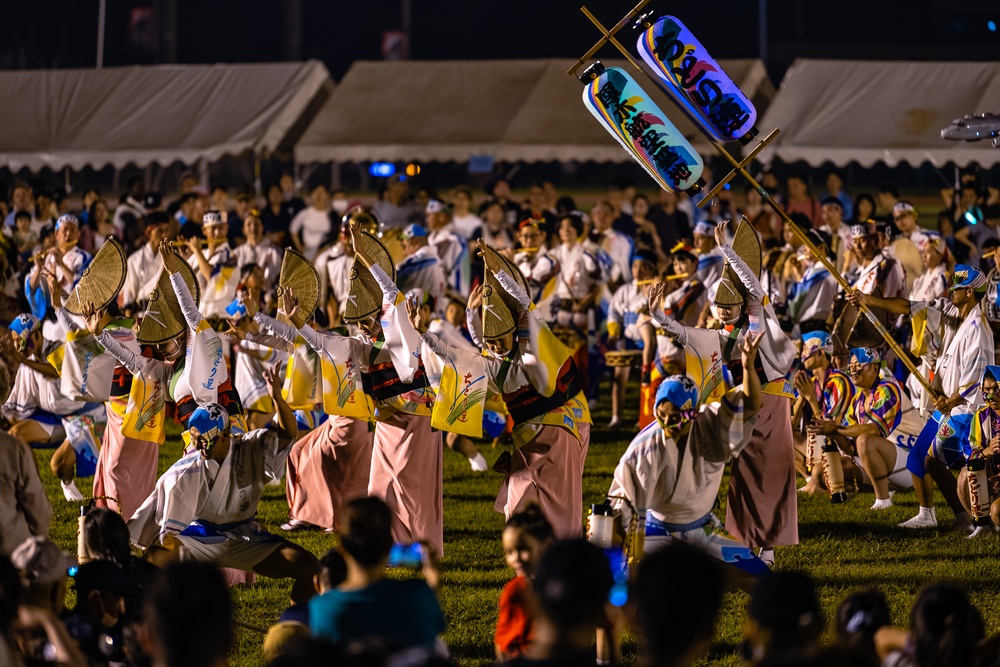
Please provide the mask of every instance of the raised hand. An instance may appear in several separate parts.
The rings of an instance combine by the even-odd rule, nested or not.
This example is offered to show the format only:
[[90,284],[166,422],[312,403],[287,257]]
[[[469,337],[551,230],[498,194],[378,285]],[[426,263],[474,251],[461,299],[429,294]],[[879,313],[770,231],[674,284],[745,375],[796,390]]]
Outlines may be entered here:
[[264,368],[262,372],[262,376],[267,386],[269,395],[273,398],[281,398],[281,391],[284,380],[281,376],[280,369],[280,364],[276,363]]
[[58,279],[54,272],[44,268],[41,269],[42,274],[46,281],[53,305],[58,307],[62,304],[62,300],[64,293],[61,282]]
[[91,300],[82,305],[82,315],[86,323],[88,330],[95,336],[102,333],[104,324],[104,310],[98,309]]
[[467,305],[467,310],[477,310],[481,307],[483,298],[483,285],[481,284],[475,287],[470,294],[470,296]]
[[718,246],[722,246],[726,245],[726,236],[725,232],[731,222],[728,220],[722,220],[715,226],[715,239]]
[[291,321],[298,313],[299,307],[299,303],[291,288],[284,288],[280,297],[280,303],[279,308]]
[[743,365],[746,372],[753,372],[754,361],[756,359],[760,343],[764,336],[764,331],[755,336],[751,334],[748,334],[738,341],[738,348],[741,352]]
[[800,370],[796,372],[793,378],[793,385],[800,394],[806,396],[810,395],[810,392],[814,391],[813,382],[805,372]]
[[160,244],[158,250],[165,270],[169,273],[174,273],[177,269],[177,262],[179,261],[170,244],[167,240],[163,240]]
[[658,280],[650,285],[647,297],[649,311],[651,315],[655,315],[661,312],[661,304],[666,291],[666,285],[662,280]]
[[417,332],[422,334],[426,332],[429,324],[425,319],[420,305],[415,297],[407,297],[405,302],[407,315],[411,325]]
[[244,288],[242,295],[243,299],[243,303],[247,312],[247,318],[253,320],[259,309],[259,299],[256,290],[252,290]]

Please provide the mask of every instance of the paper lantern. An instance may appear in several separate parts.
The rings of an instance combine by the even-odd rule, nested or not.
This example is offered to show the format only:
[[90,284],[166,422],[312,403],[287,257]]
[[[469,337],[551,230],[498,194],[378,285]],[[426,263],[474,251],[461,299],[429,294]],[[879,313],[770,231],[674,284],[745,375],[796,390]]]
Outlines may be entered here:
[[637,43],[638,53],[664,83],[667,91],[709,135],[719,141],[741,140],[745,145],[756,133],[755,124],[757,115],[753,104],[685,26],[675,17],[667,16],[659,19],[641,34]]
[[586,83],[582,99],[590,111],[662,188],[672,192],[686,190],[693,194],[700,190],[703,184],[701,177],[704,170],[704,161],[687,140],[630,75],[622,69],[614,67],[606,68],[598,61],[586,70],[581,80]]

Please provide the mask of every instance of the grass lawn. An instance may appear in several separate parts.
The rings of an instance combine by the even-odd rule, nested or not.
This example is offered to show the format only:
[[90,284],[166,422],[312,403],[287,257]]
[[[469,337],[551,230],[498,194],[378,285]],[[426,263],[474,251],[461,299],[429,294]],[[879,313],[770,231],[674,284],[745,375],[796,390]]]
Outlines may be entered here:
[[[953,578],[965,581],[986,622],[988,635],[1000,631],[1000,611],[992,604],[1000,590],[1000,580],[995,574],[1000,567],[1000,541],[990,538],[971,541],[959,534],[947,532],[953,518],[939,497],[938,502],[944,528],[921,532],[904,531],[895,524],[914,515],[917,505],[913,492],[899,492],[895,497],[896,506],[884,512],[870,512],[873,494],[863,494],[840,506],[831,506],[827,498],[802,498],[799,503],[801,545],[777,549],[777,568],[806,570],[816,579],[829,626],[837,604],[853,589],[876,586],[889,598],[894,624],[906,626],[910,607],[917,591],[932,578]],[[472,473],[464,458],[446,449],[444,453],[445,556],[443,560],[442,605],[450,625],[444,637],[460,665],[481,665],[493,659],[492,637],[500,588],[513,575],[505,564],[499,539],[503,519],[492,508],[501,477],[494,473]],[[594,428],[584,476],[584,503],[600,502],[608,488],[615,465],[634,434],[628,429],[613,430]],[[291,582],[261,579],[256,586],[233,589],[237,619],[267,628],[286,605]],[[739,592],[728,593],[710,655],[702,664],[737,665],[747,597]],[[55,510],[50,537],[71,553],[75,553],[78,506],[64,501],[57,481],[48,469],[51,450],[36,452],[44,484]],[[259,519],[275,533],[287,516],[284,487],[268,487],[259,507]],[[231,664],[242,667],[262,664],[261,635],[239,627]],[[317,531],[291,533],[292,539],[317,555],[335,545],[334,537]],[[175,429],[161,450],[160,467],[163,471],[179,456],[179,437]],[[595,424],[604,425],[610,418],[606,405],[594,412]],[[635,654],[635,639],[626,634],[624,652],[629,662]],[[483,451],[491,463],[499,452]],[[80,480],[79,487],[86,493],[89,480]]]

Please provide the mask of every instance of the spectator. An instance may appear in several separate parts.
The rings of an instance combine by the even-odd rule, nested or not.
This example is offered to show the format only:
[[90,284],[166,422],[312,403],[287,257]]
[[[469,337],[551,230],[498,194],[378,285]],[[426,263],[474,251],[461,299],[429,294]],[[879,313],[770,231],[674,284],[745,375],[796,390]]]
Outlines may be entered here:
[[979,259],[981,255],[981,250],[987,240],[1000,238],[1000,205],[993,204],[982,207],[982,220],[977,224],[969,224],[957,230],[954,234],[955,242],[966,247],[966,255],[970,261]]
[[13,237],[18,253],[23,261],[27,261],[32,254],[35,248],[39,243],[39,236],[32,228],[31,224],[32,218],[31,214],[25,210],[19,210],[14,213],[14,226]]
[[878,190],[876,196],[878,206],[878,210],[882,215],[891,216],[895,205],[899,200],[899,192],[893,185],[883,185]]
[[861,654],[874,666],[880,663],[875,643],[876,633],[882,628],[891,625],[890,611],[884,596],[876,590],[870,589],[853,593],[843,600],[838,607],[836,617],[836,640],[838,645],[844,648],[853,650]]
[[827,172],[826,179],[826,197],[833,198],[840,201],[843,218],[846,220],[850,220],[853,213],[853,203],[849,194],[844,189],[843,173],[838,169],[834,168]]
[[120,566],[108,560],[97,560],[81,565],[75,575],[76,605],[72,613],[64,619],[67,630],[93,665],[104,665],[124,662],[124,652],[120,621],[125,613],[125,599],[139,593],[140,587],[126,575]]
[[525,204],[517,219],[517,223],[528,217],[542,221],[542,228],[547,235],[555,232],[557,220],[555,214],[546,208],[545,201],[546,197],[544,188],[541,184],[535,183],[530,186]]
[[530,644],[534,634],[534,625],[537,605],[532,587],[538,565],[544,552],[555,540],[552,527],[537,505],[529,505],[525,510],[512,515],[506,524],[501,537],[507,563],[515,572],[515,578],[506,584],[500,594],[498,618],[494,641],[497,658],[501,660],[509,660],[523,654]]
[[453,212],[451,226],[453,230],[468,241],[482,224],[482,220],[471,211],[472,201],[472,190],[466,186],[459,186],[453,190],[452,195]]
[[[0,555],[0,665],[15,667],[20,667],[25,664],[15,652],[20,644],[23,652],[25,647],[32,653],[26,657],[37,658],[31,664],[41,663],[41,651],[48,644],[51,648],[45,657],[46,663],[55,662],[62,667],[86,667],[88,662],[76,646],[63,625],[52,611],[38,606],[31,606],[22,599],[22,582],[16,567],[6,556]],[[19,641],[15,641],[15,622]],[[39,655],[33,655],[36,647]]]
[[404,175],[396,174],[388,179],[379,195],[379,199],[374,203],[373,210],[376,217],[380,222],[383,229],[401,229],[412,223],[421,221],[423,216],[421,210],[413,204],[410,197],[409,186]]
[[56,616],[62,615],[65,610],[68,572],[76,562],[55,544],[44,537],[36,536],[23,541],[11,554],[11,561],[20,573],[23,585],[24,603],[47,610]]
[[[92,561],[103,560],[111,562],[119,566],[129,578],[142,588],[148,588],[160,570],[150,563],[132,554],[128,530],[124,519],[116,511],[98,507],[90,509],[84,521],[83,530],[84,546],[87,557]],[[127,618],[133,618],[139,614],[144,598],[141,590],[135,590],[131,595],[127,595],[125,601],[125,613]]]
[[793,174],[786,179],[787,198],[785,209],[788,214],[800,213],[807,217],[812,227],[817,227],[821,224],[820,207],[819,202],[810,195],[806,178],[800,174]]
[[267,289],[271,289],[278,281],[282,258],[282,252],[280,248],[276,247],[270,239],[264,236],[264,226],[260,218],[255,215],[247,214],[243,220],[242,225],[242,235],[245,239],[244,243],[235,247],[234,254],[237,267],[242,267],[248,264],[255,264],[263,270]]
[[875,216],[876,207],[875,200],[870,193],[860,193],[855,197],[853,205],[853,216],[846,219],[852,224],[863,223]]
[[405,259],[397,266],[397,281],[400,291],[405,293],[418,287],[431,297],[435,305],[442,304],[447,284],[447,278],[435,247],[429,244],[429,237],[424,227],[418,224],[410,224],[402,231],[402,242]]
[[198,185],[198,178],[190,171],[186,171],[181,175],[179,185],[180,197],[172,202],[167,208],[167,213],[172,216],[176,216],[180,208],[181,203],[185,196],[193,192]]
[[141,238],[143,231],[140,227],[141,221],[146,214],[143,202],[145,187],[142,177],[131,177],[127,183],[127,192],[120,205],[116,208],[112,223],[115,236],[128,247],[136,247],[136,239]]
[[334,228],[331,214],[329,194],[325,185],[318,183],[310,187],[310,206],[298,212],[292,220],[289,227],[289,231],[293,245],[311,261],[315,259],[319,252],[321,246],[330,235]]
[[419,579],[396,580],[386,578],[386,570],[393,545],[391,533],[392,514],[384,502],[374,497],[354,499],[346,504],[342,521],[341,548],[347,567],[347,577],[341,586],[314,598],[309,604],[310,627],[314,634],[340,644],[367,639],[378,639],[397,649],[413,647],[431,648],[446,625],[434,591],[438,585],[439,574],[431,549],[424,547],[421,570],[427,581]]
[[663,245],[655,224],[648,218],[650,211],[650,201],[644,194],[637,194],[632,200],[631,204],[632,210],[632,217],[636,230],[634,234],[637,249],[644,249],[654,252],[659,263],[666,263],[668,259],[664,250]]
[[525,654],[508,662],[510,666],[525,667],[547,665],[559,665],[563,667],[594,666],[591,648],[597,629],[606,623],[608,597],[613,581],[608,559],[601,549],[579,538],[556,543],[543,555],[537,569],[533,588],[539,605],[533,642]]
[[[348,573],[346,561],[341,553],[335,549],[329,549],[318,561],[318,571],[313,578],[315,590],[319,596],[337,588],[346,580]],[[293,605],[284,611],[279,618],[279,622],[296,622],[309,627],[309,609],[308,602]]]
[[605,200],[600,200],[594,206],[591,212],[592,228],[590,234],[590,240],[607,253],[612,261],[608,285],[612,290],[623,283],[628,281],[631,276],[632,255],[634,251],[634,244],[630,237],[613,228],[613,207]]
[[292,219],[295,214],[294,207],[283,201],[281,187],[275,183],[267,187],[267,202],[261,213],[261,217],[265,231],[272,242],[278,247],[287,247],[288,241],[288,232]]
[[297,196],[295,189],[295,181],[291,173],[286,171],[282,173],[279,179],[279,185],[281,189],[283,202],[288,206],[293,218],[301,211],[306,208],[306,204],[301,198]]
[[[105,241],[115,234],[107,203],[102,199],[97,199],[90,207],[88,213],[88,223],[86,227],[81,229],[81,245],[83,249],[93,254],[103,246]],[[86,228],[88,238],[85,243],[83,233]]]
[[128,257],[125,279],[118,298],[118,303],[127,313],[132,314],[142,311],[151,293],[156,287],[162,267],[158,258],[158,249],[161,242],[166,239],[170,229],[170,217],[164,212],[150,213],[145,230],[146,243]]
[[[509,228],[517,224],[520,214],[520,208],[516,203],[511,200],[511,186],[509,181],[503,178],[500,178],[491,183],[487,189],[487,193],[490,197],[489,201],[495,201],[499,203],[505,214],[505,220]],[[484,217],[486,203],[479,210],[480,217]]]
[[252,191],[244,187],[239,190],[234,198],[234,207],[228,210],[227,209],[225,217],[228,225],[228,239],[231,247],[236,247],[243,236],[243,226],[245,218],[254,208],[254,197]]
[[32,223],[32,227],[39,235],[43,229],[54,227],[55,213],[54,200],[54,196],[52,192],[48,190],[37,190],[35,196],[34,217]]
[[690,220],[687,214],[678,208],[678,194],[662,190],[658,194],[658,203],[649,210],[649,218],[654,224],[664,249],[671,250],[680,240],[691,238],[691,229]]
[[875,633],[875,644],[884,667],[931,667],[975,664],[976,645],[984,636],[983,621],[978,611],[971,603],[964,589],[958,584],[946,582],[932,582],[922,589],[911,611],[909,632],[898,628],[883,627]]
[[15,183],[11,193],[10,208],[5,220],[5,226],[9,228],[14,226],[14,214],[19,211],[27,211],[34,219],[34,201],[31,187],[27,182],[19,181]]
[[233,609],[226,583],[220,571],[210,564],[186,562],[170,565],[149,590],[144,614],[149,632],[143,647],[151,659],[151,667],[224,667],[233,641]]
[[[721,606],[725,589],[723,573],[718,562],[700,550],[680,541],[675,540],[663,548],[643,558],[632,586],[632,595],[635,625],[641,637],[643,663],[660,667],[682,667],[693,664],[707,652]],[[677,600],[684,600],[684,604],[678,604]]]
[[770,574],[761,579],[754,592],[748,608],[747,637],[745,643],[745,656],[749,665],[761,664],[765,660],[772,661],[781,660],[783,664],[796,664],[815,655],[818,650],[818,641],[823,630],[824,623],[812,578],[800,571],[778,571]]

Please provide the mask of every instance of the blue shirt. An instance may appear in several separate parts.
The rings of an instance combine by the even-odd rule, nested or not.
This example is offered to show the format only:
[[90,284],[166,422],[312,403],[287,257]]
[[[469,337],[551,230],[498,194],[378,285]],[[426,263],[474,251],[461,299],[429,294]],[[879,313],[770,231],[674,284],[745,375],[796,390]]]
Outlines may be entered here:
[[336,643],[344,643],[376,636],[397,648],[417,646],[432,648],[436,638],[445,628],[444,618],[435,594],[423,580],[415,579],[403,581],[384,579],[362,589],[345,591],[335,589],[309,600],[309,625],[314,635],[324,637]]

